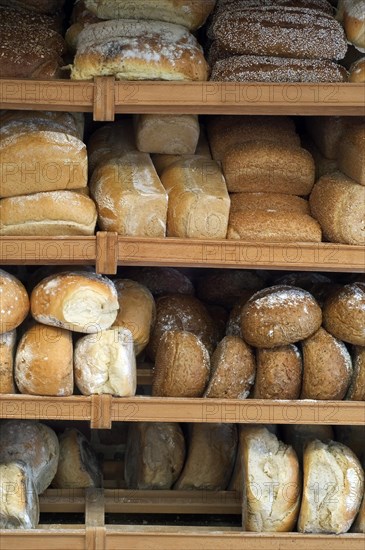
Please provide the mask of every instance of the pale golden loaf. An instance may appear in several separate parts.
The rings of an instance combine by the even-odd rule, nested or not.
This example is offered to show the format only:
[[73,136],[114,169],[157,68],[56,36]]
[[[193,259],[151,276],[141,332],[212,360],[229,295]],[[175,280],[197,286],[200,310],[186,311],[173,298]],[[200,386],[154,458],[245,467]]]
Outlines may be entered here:
[[6,333],[11,331],[20,325],[26,317],[29,311],[29,299],[28,294],[23,284],[14,276],[4,270],[0,269],[0,334]]
[[200,128],[197,115],[167,115],[143,114],[134,116],[135,134],[137,149],[143,152],[149,153],[179,155],[189,155],[195,154],[200,132]]
[[16,330],[12,330],[12,331],[0,334],[0,394],[10,394],[15,393],[14,374],[13,370],[16,338]]
[[323,325],[326,330],[334,336],[339,339],[352,344],[363,346],[365,339],[365,283],[358,282],[346,285],[335,292],[330,294],[323,307]]
[[365,22],[364,5],[363,0],[340,0],[340,7],[342,14],[342,20],[348,42],[353,44],[360,52],[365,52]]
[[302,381],[302,372],[303,368],[301,355],[297,347],[292,344],[268,349],[257,349],[256,354],[256,359],[257,369],[253,394],[253,398],[258,399],[298,399],[300,396],[300,392]]
[[38,496],[30,469],[22,460],[12,460],[8,462],[0,464],[0,529],[29,529],[36,528],[39,521],[39,503]]

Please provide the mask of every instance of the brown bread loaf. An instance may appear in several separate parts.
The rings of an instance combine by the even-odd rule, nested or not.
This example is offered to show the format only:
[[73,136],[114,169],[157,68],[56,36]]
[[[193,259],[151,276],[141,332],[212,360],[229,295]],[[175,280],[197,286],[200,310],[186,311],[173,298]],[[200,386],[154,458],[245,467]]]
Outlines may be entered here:
[[258,349],[256,355],[257,369],[253,397],[257,399],[299,399],[302,380],[302,358],[297,346],[290,344],[286,346],[282,346],[270,349]]
[[346,285],[330,295],[326,301],[323,308],[323,327],[334,336],[345,342],[360,346],[364,345],[365,337],[365,283],[354,283]]
[[352,356],[353,372],[352,379],[346,397],[348,399],[356,401],[365,401],[365,347],[361,346],[354,346]]
[[303,214],[310,214],[309,204],[308,201],[298,196],[278,193],[233,193],[230,195],[231,203],[230,214],[237,212],[249,212],[266,211],[291,212]]
[[0,269],[0,334],[6,333],[11,331],[20,325],[25,319],[29,311],[29,299],[28,294],[23,284],[14,276],[4,270]]
[[16,330],[12,330],[12,331],[0,334],[0,394],[10,394],[15,393],[14,375],[13,371],[16,337]]
[[365,149],[365,124],[360,124],[347,127],[342,136],[338,150],[338,165],[340,170],[358,183],[364,186],[365,184],[365,165],[364,161]]
[[353,63],[350,67],[349,82],[360,83],[364,83],[365,81],[365,57],[362,57],[362,58]]

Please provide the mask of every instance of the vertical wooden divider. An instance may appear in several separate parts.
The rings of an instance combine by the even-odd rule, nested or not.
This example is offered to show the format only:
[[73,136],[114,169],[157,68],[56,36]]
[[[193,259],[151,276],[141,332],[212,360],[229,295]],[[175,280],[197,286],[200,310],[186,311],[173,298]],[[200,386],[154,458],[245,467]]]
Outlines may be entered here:
[[117,274],[118,254],[118,235],[114,232],[97,232],[96,237],[96,272],[100,274],[113,275]]
[[105,510],[104,494],[104,490],[100,488],[87,488],[85,491],[85,529],[86,533],[85,542],[85,550],[105,550],[106,546]]
[[98,395],[96,394],[91,396],[91,429],[111,429],[112,422],[111,418],[112,408],[112,398],[110,394],[106,394]]
[[94,90],[93,113],[93,121],[113,121],[115,117],[115,77],[94,77]]

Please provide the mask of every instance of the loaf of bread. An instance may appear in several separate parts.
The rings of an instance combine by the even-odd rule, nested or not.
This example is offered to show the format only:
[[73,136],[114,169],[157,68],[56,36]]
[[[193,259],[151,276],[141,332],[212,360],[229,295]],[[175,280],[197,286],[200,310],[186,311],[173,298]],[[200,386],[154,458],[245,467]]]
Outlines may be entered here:
[[269,349],[258,349],[256,355],[257,369],[253,397],[256,399],[298,399],[300,395],[303,368],[301,355],[297,347],[292,344]]
[[364,161],[365,149],[365,124],[360,124],[358,125],[353,125],[346,128],[342,135],[338,150],[338,166],[341,171],[361,185],[365,185],[365,165]]
[[[51,29],[56,32],[62,34],[63,28],[63,13],[58,11],[54,13],[37,13],[20,6],[14,6],[11,0],[0,0],[0,6],[1,24],[7,23],[12,24],[17,18],[23,20],[23,23],[38,24],[45,26],[47,29]],[[38,36],[37,39],[42,40],[42,36]]]
[[[346,394],[352,377],[353,371],[351,359],[350,355],[345,345],[339,340],[335,338],[324,329],[320,328],[317,332],[302,342],[303,360],[303,383],[301,397],[302,399],[325,400],[342,400]],[[329,371],[329,364],[331,367]]]
[[225,181],[217,162],[201,157],[194,156],[174,163],[164,170],[161,180],[168,194],[167,235],[171,237],[206,239],[226,239],[230,202]]
[[90,334],[81,338],[76,343],[74,356],[75,382],[82,395],[103,394],[110,394],[120,397],[130,397],[135,395],[137,379],[136,364],[132,333],[126,328],[114,328],[94,334]]
[[323,325],[325,329],[337,338],[346,342],[356,345],[363,346],[365,339],[365,283],[351,283],[331,294],[326,301],[323,308]]
[[117,317],[113,324],[113,327],[120,327],[128,329],[132,333],[135,354],[137,355],[141,353],[149,342],[150,334],[156,315],[156,309],[154,299],[151,293],[146,286],[142,285],[137,282],[130,279],[118,279],[114,281],[118,296],[119,309]]
[[314,425],[289,424],[280,426],[283,436],[284,441],[292,446],[297,454],[300,464],[302,465],[305,446],[313,439],[328,440],[334,439],[334,431],[332,427],[333,426],[316,424]]
[[365,533],[365,493],[364,491],[364,495],[360,509],[356,519],[352,527],[352,531],[358,533]]
[[251,348],[238,336],[226,336],[218,345],[212,356],[211,363],[211,373],[208,386],[204,394],[205,397],[212,398],[244,399],[248,397],[250,391],[255,379],[256,367],[254,354]]
[[230,214],[238,212],[255,212],[259,211],[274,212],[286,212],[302,214],[310,214],[309,204],[308,201],[299,196],[277,193],[232,193],[230,197],[231,203]]
[[110,328],[116,319],[119,307],[117,292],[113,283],[105,277],[93,273],[77,271],[73,272],[63,272],[48,277],[41,281],[33,290],[31,296],[31,314],[38,322],[48,325],[65,328],[76,332],[95,333]]
[[74,54],[76,52],[78,36],[85,26],[103,21],[88,9],[86,9],[84,0],[79,0],[74,4],[70,20],[70,27],[66,31],[65,36],[65,40],[68,47],[69,52]]
[[348,42],[352,43],[360,52],[365,52],[365,24],[364,5],[363,0],[339,0],[339,8],[342,15],[342,20]]
[[310,206],[313,217],[318,221],[322,229],[325,239],[331,242],[335,242],[354,245],[365,245],[364,227],[365,207],[365,191],[364,186],[360,185],[337,170],[336,172],[322,176],[314,186],[309,199]]
[[355,346],[353,350],[352,359],[353,369],[353,373],[351,382],[346,397],[348,399],[356,401],[365,401],[365,346]]
[[114,231],[123,236],[156,237],[164,237],[166,230],[167,202],[167,194],[158,177],[149,154],[138,152],[129,152],[100,163],[94,171],[90,183],[91,193],[96,203],[98,211],[98,223],[101,229],[107,231]]
[[155,298],[169,294],[185,294],[190,295],[194,294],[194,288],[190,279],[181,271],[177,269],[168,267],[137,267],[133,268],[124,268],[123,274],[129,278],[134,280],[147,287]]
[[151,153],[178,155],[191,155],[195,153],[199,137],[200,129],[197,115],[164,115],[147,114],[143,115],[134,115],[136,143],[138,150],[144,152]]
[[36,492],[39,494],[43,493],[50,484],[56,472],[59,458],[59,445],[57,437],[54,431],[44,424],[29,420],[8,420],[0,422],[0,464],[13,461],[22,461],[29,466],[34,481]]
[[16,338],[16,330],[12,330],[12,331],[0,334],[0,394],[10,394],[15,393],[14,376],[13,370]]
[[198,280],[196,284],[196,290],[198,298],[205,302],[221,305],[229,310],[242,298],[242,294],[246,291],[256,291],[261,289],[264,284],[264,280],[259,273],[253,271],[236,269],[232,270],[226,269],[216,269],[202,275]]
[[226,179],[228,191],[233,192],[270,192],[304,196],[310,193],[314,184],[315,172],[314,160],[308,151],[298,146],[278,143],[263,139],[248,141],[227,152],[222,161],[223,171]]
[[205,389],[209,379],[210,369],[210,360],[208,351],[202,342],[195,334],[185,331],[169,330],[162,335],[157,348],[154,371],[153,370],[152,396],[171,397],[201,397]]
[[15,378],[18,389],[21,393],[33,395],[56,396],[68,396],[73,394],[73,349],[71,333],[61,328],[36,323],[24,333],[18,344],[15,361]]
[[74,428],[68,428],[60,435],[59,440],[60,455],[56,474],[52,482],[52,486],[61,489],[74,489],[92,487],[102,487],[102,475],[96,454],[86,437],[78,430]]
[[185,460],[185,440],[180,426],[175,423],[161,423],[140,422],[131,423],[129,427],[127,445],[125,457],[125,479],[127,487],[131,489],[149,490],[154,489],[170,489],[180,474]]
[[[326,14],[333,15],[333,9],[330,3],[326,0],[218,0],[214,13],[214,19],[221,15],[226,11],[232,11],[252,8],[277,7],[305,8],[318,11]],[[335,0],[336,4],[337,0]]]
[[251,290],[243,291],[241,299],[239,299],[235,305],[231,310],[229,316],[226,326],[226,335],[238,336],[242,339],[241,321],[242,307],[255,292],[256,291]]
[[358,83],[364,83],[365,81],[365,57],[362,57],[362,58],[356,61],[350,66],[349,73],[349,82]]
[[329,533],[340,534],[348,531],[359,510],[364,488],[364,473],[359,461],[351,450],[343,444],[335,442],[324,443],[315,439],[306,446],[303,459],[304,469],[303,492],[301,508],[298,523],[298,531],[305,533]]
[[205,81],[208,77],[208,66],[201,47],[194,36],[183,26],[157,21],[150,21],[121,19],[98,23],[86,26],[78,36],[76,53],[71,72],[71,80],[88,80],[96,76],[115,76],[117,80],[174,80]]
[[11,274],[1,269],[0,270],[0,334],[6,333],[11,331],[20,325],[26,317],[29,311],[29,299],[27,291],[21,281]]
[[321,325],[322,319],[321,309],[316,301],[310,293],[302,289],[293,286],[277,285],[259,291],[252,296],[242,308],[241,319],[241,328],[243,337],[248,344],[261,348],[270,348],[285,345],[303,340],[316,332]]
[[110,158],[119,157],[124,153],[132,152],[137,150],[134,136],[133,123],[132,119],[125,119],[119,121],[110,123],[99,128],[91,134],[87,148],[88,156],[89,172],[92,173],[98,164],[103,163]]
[[200,490],[221,491],[227,488],[232,472],[236,455],[237,447],[237,430],[235,424],[218,424],[196,423],[189,426],[189,443],[187,456],[185,464],[180,476],[174,486],[174,489],[181,490]]
[[39,521],[39,501],[38,496],[30,469],[25,463],[14,459],[6,463],[0,464],[0,529],[31,529],[36,527]]

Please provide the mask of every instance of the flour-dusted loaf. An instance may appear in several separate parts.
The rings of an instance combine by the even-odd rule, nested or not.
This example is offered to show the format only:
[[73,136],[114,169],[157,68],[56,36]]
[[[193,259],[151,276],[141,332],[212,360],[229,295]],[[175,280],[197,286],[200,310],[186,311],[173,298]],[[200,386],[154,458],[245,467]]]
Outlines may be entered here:
[[0,463],[0,529],[31,529],[36,527],[39,521],[39,503],[38,496],[30,468],[21,460],[14,459],[6,463]]
[[90,272],[62,272],[48,277],[41,281],[33,290],[31,296],[31,314],[38,322],[49,325],[68,329],[76,332],[95,333],[110,328],[116,318],[119,309],[117,292],[112,281],[105,277]]
[[297,347],[292,344],[268,349],[258,349],[256,355],[257,369],[253,397],[257,399],[298,399],[300,396],[300,392],[302,381],[302,357]]
[[208,77],[208,66],[201,47],[194,36],[184,26],[158,21],[149,21],[120,19],[93,24],[84,28],[78,36],[76,53],[71,72],[71,80],[89,80],[96,76],[115,76],[117,80],[172,80],[205,81]]
[[197,115],[167,115],[144,114],[135,116],[135,130],[137,149],[143,152],[150,153],[180,155],[187,155],[195,153],[199,137],[200,129]]
[[305,533],[327,533],[340,534],[348,531],[359,510],[364,488],[364,473],[360,463],[351,449],[340,443],[332,441],[325,443],[319,440],[314,440],[306,446],[303,459],[304,469],[303,492],[300,514],[298,522],[298,531]]
[[339,339],[352,344],[363,346],[365,339],[365,283],[358,282],[346,285],[330,295],[325,302],[323,309],[323,327],[334,336]]
[[185,440],[180,426],[176,423],[168,423],[132,422],[129,427],[127,445],[125,457],[125,479],[127,487],[131,489],[149,490],[154,489],[170,489],[180,474],[185,460]]
[[167,194],[156,172],[150,157],[147,153],[135,152],[128,152],[100,163],[94,171],[90,183],[91,193],[96,203],[98,211],[98,223],[101,229],[107,231],[114,231],[123,236],[156,237],[164,237],[166,232]]
[[128,329],[132,334],[135,353],[137,355],[143,351],[149,341],[151,330],[155,320],[156,314],[156,310],[154,298],[146,286],[142,285],[137,282],[130,279],[116,279],[114,282],[118,295],[119,311],[116,319],[113,324],[113,327],[122,327]]
[[89,140],[87,149],[88,153],[88,158],[89,172],[92,173],[97,165],[104,162],[109,158],[118,157],[123,153],[131,152],[137,150],[135,142],[133,123],[132,119],[125,118],[121,120],[104,125],[92,133]]
[[33,395],[56,396],[67,396],[72,395],[74,383],[73,372],[73,350],[72,337],[70,332],[61,328],[36,323],[24,333],[19,342],[16,353],[14,374],[17,386],[21,393]]
[[167,218],[167,235],[171,237],[206,239],[226,239],[230,202],[225,180],[217,163],[204,157],[193,156],[174,163],[164,170],[161,180],[168,194],[169,200]]
[[321,325],[322,317],[321,309],[312,295],[308,292],[300,288],[287,285],[276,285],[259,291],[250,298],[242,308],[241,319],[241,327],[243,338],[251,345],[261,348],[270,348],[297,342],[310,336],[316,332]]
[[57,437],[54,431],[44,424],[31,420],[8,420],[0,422],[0,463],[10,462],[14,460],[18,460],[22,461],[29,466],[35,485],[37,493],[40,494],[49,486],[56,472],[59,458],[59,445]]
[[23,284],[13,275],[4,270],[0,269],[0,334],[6,333],[11,331],[20,325],[26,317],[29,311],[29,299],[28,294]]
[[348,399],[356,401],[365,401],[365,346],[354,346],[352,353],[353,374],[350,385],[346,397]]
[[67,428],[59,437],[60,455],[56,474],[52,482],[52,486],[61,489],[75,489],[91,487],[102,487],[102,475],[97,456],[86,437],[78,430],[74,428]]
[[282,432],[284,441],[292,446],[296,452],[300,462],[302,465],[303,458],[303,454],[306,444],[313,439],[328,440],[334,439],[334,431],[331,425],[323,425],[317,424],[313,425],[291,424],[280,426]]
[[114,328],[82,337],[76,343],[74,356],[75,382],[82,395],[102,394],[106,393],[121,397],[130,397],[135,395],[137,381],[136,364],[132,333],[126,328]]
[[365,154],[365,123],[362,124],[354,125],[347,127],[343,133],[339,144],[338,153],[338,166],[341,171],[361,185],[365,186],[365,164],[364,160]]
[[290,212],[304,214],[310,214],[309,202],[300,196],[277,193],[260,193],[248,192],[246,193],[233,193],[230,195],[231,203],[230,213],[241,212],[254,212],[261,211],[271,212],[275,211],[280,212]]
[[0,394],[10,394],[15,393],[14,374],[13,370],[16,338],[16,330],[14,330],[0,334]]
[[232,472],[236,455],[237,447],[237,429],[235,424],[195,423],[189,426],[189,441],[187,457],[184,467],[179,478],[175,484],[173,489],[182,490],[200,490],[219,491],[227,488]]

